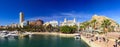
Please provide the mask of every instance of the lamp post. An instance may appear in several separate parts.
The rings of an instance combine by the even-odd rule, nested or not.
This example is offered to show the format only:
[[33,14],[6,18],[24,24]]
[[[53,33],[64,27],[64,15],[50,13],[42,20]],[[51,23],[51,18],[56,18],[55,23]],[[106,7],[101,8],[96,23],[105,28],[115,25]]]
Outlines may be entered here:
[[80,28],[79,25],[80,23],[79,22],[77,23],[78,27],[78,31],[77,31],[78,33]]

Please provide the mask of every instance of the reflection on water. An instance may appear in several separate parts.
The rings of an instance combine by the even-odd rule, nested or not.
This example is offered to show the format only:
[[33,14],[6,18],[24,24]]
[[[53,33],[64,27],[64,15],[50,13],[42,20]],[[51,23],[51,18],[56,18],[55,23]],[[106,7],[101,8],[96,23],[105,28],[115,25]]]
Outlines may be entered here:
[[0,38],[0,47],[90,47],[82,40],[75,40],[74,38],[70,37],[63,37],[48,35],[34,35],[30,38],[21,38],[17,39],[11,38]]

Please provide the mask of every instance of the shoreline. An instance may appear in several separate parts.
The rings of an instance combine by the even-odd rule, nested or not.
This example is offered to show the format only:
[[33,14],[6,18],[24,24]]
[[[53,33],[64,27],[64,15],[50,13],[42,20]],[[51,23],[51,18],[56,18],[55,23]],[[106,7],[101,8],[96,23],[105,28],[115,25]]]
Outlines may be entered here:
[[[55,32],[33,32],[31,33],[36,34],[49,35],[59,35],[61,37],[74,37],[76,35],[74,34],[67,34]],[[100,45],[96,44],[93,42],[89,42],[90,40],[86,38],[84,38],[86,37],[81,35],[81,39],[88,45],[91,47],[97,47],[95,46],[100,47],[102,47]]]
[[33,32],[31,33],[35,34],[48,35],[59,35],[61,37],[74,37],[75,34],[67,34],[56,32]]
[[100,45],[93,43],[95,42],[90,42],[90,40],[81,35],[81,37],[83,40],[84,41],[91,47],[102,47]]
[[[81,35],[81,38],[87,45],[89,45],[90,47],[113,47],[114,44],[116,43],[114,42],[115,38],[108,38],[109,41],[107,43],[106,42],[93,41],[93,42],[91,42],[91,39],[94,39],[94,38],[87,38],[85,36]],[[60,37],[73,37],[74,39],[75,33],[74,34],[64,34],[64,33],[60,33],[60,32],[32,32],[33,34],[41,34],[41,35],[55,35],[55,36],[60,36]],[[102,35],[99,35],[102,36]],[[113,34],[112,34],[113,35]],[[111,36],[111,35],[110,35]],[[113,36],[112,37],[113,37]]]

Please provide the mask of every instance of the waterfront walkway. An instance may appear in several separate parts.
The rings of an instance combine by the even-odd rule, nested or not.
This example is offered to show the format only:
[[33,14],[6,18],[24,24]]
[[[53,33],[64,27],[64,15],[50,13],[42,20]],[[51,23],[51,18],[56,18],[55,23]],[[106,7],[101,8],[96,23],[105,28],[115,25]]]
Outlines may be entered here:
[[[105,34],[101,35],[96,35],[92,37],[88,37],[82,33],[81,38],[91,47],[115,47],[112,45],[115,45],[115,41],[120,35],[118,32],[111,32],[107,33],[107,36],[103,35]],[[66,34],[53,32],[49,33],[50,32],[33,32],[33,34],[38,34],[51,35],[58,35],[66,37],[74,37],[74,34]],[[103,37],[106,37],[107,37],[108,41],[103,41]],[[96,40],[96,36],[100,38],[102,39]],[[119,47],[120,47],[120,46],[116,46]],[[92,42],[91,40],[92,38]]]
[[[109,32],[111,33],[107,33],[107,36],[103,35],[101,35],[97,36],[98,37],[101,39],[97,40],[96,40],[96,36],[95,36],[93,37],[88,37],[84,35],[81,35],[81,37],[86,43],[92,47],[114,47],[115,43],[116,45],[115,41],[118,37],[120,34],[117,32]],[[103,38],[106,37],[108,38],[106,40],[108,41],[104,41]],[[117,45],[117,47],[120,47],[120,46]]]

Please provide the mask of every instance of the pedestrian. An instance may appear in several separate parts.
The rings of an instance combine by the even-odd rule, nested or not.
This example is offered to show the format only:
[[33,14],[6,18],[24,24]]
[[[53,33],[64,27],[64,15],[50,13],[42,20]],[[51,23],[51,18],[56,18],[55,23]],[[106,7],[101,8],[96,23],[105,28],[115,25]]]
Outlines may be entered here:
[[106,40],[103,36],[103,40],[105,43]]
[[120,34],[118,38],[119,40],[120,38]]
[[98,36],[97,35],[96,40],[98,40]]
[[117,42],[118,40],[116,38],[115,42],[115,46],[117,47]]

